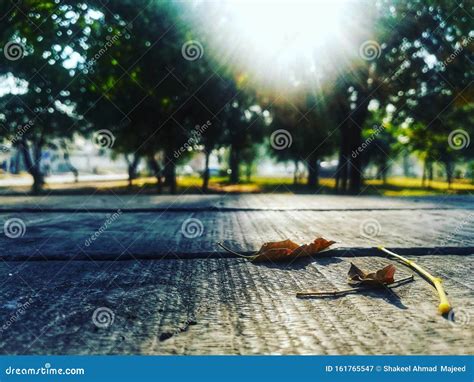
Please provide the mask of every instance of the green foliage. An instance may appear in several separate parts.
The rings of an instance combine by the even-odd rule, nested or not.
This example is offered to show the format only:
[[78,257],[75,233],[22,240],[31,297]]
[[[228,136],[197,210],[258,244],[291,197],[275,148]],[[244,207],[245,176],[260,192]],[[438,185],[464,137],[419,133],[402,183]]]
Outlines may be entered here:
[[[360,14],[374,15],[374,37],[380,45],[380,56],[375,60],[354,59],[343,71],[328,69],[329,84],[309,94],[302,93],[283,101],[277,94],[263,94],[250,83],[244,70],[237,71],[237,65],[213,51],[208,35],[195,25],[191,11],[180,2],[135,0],[74,2],[67,0],[25,0],[17,3],[1,2],[0,14],[5,15],[0,26],[0,37],[5,56],[7,42],[17,43],[24,56],[19,59],[3,59],[0,75],[7,75],[28,91],[18,94],[7,94],[0,98],[0,139],[20,149],[38,188],[41,184],[41,152],[44,147],[57,145],[79,134],[91,137],[99,130],[108,129],[114,136],[113,155],[126,155],[132,171],[141,157],[149,162],[160,181],[163,175],[173,190],[177,164],[188,159],[198,150],[207,156],[215,149],[228,148],[232,183],[238,181],[241,164],[252,170],[262,150],[262,142],[268,143],[275,130],[286,130],[291,138],[291,145],[281,150],[267,144],[266,151],[280,161],[302,162],[307,166],[310,184],[317,184],[319,162],[339,151],[338,188],[343,191],[360,189],[363,170],[375,165],[384,178],[392,160],[413,152],[430,165],[435,162],[444,164],[449,182],[457,163],[473,160],[473,144],[459,148],[459,136],[452,136],[456,130],[468,138],[473,137],[474,107],[472,93],[474,39],[472,17],[474,6],[468,2],[405,0],[386,0],[360,5]],[[195,126],[210,124],[197,140],[194,134]],[[370,139],[361,154],[354,157],[350,154]],[[368,109],[371,100],[380,106],[376,109]],[[180,150],[187,144],[192,150]],[[194,52],[186,51],[190,43]],[[373,126],[384,126],[380,132]]]

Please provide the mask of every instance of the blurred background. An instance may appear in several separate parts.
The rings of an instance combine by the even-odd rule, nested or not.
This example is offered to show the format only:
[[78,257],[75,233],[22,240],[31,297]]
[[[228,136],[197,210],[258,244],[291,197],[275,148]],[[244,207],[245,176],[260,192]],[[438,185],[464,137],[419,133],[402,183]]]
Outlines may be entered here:
[[473,121],[474,3],[467,1],[394,1],[221,1],[95,0],[79,1],[55,0],[5,0],[0,2],[0,193],[165,193],[272,192],[404,195],[474,192]]

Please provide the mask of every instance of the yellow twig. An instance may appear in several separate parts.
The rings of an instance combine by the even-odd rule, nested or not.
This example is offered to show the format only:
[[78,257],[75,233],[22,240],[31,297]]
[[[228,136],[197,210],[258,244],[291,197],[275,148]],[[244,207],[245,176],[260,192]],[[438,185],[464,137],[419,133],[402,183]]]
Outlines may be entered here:
[[452,309],[442,285],[442,280],[439,278],[432,275],[418,265],[412,261],[393,252],[388,250],[380,245],[379,249],[391,256],[397,259],[412,269],[418,272],[420,275],[433,284],[436,289],[439,296],[440,302],[438,308],[439,313],[444,314],[448,313]]

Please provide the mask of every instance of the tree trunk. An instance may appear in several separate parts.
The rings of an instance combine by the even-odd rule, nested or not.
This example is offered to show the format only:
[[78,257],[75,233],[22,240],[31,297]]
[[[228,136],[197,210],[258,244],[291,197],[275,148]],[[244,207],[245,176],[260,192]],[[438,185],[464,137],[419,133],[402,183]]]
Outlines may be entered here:
[[133,160],[129,160],[127,155],[125,156],[128,164],[128,184],[130,188],[133,184],[133,180],[136,179],[137,175],[137,168],[140,161],[140,157],[136,154],[133,155]]
[[[362,169],[361,156],[357,155],[353,156],[351,154],[350,161],[350,173],[349,190],[351,194],[356,194],[360,193],[361,188],[362,184]],[[362,132],[360,127],[361,125],[354,122],[350,123],[350,140],[351,146],[349,151],[354,152],[361,146],[362,142]]]
[[339,193],[344,193],[347,191],[348,175],[348,167],[350,159],[350,139],[348,127],[348,121],[344,121],[340,126],[340,139],[339,158],[338,165],[336,173],[336,191]]
[[298,160],[294,160],[294,165],[295,167],[293,177],[293,185],[297,185],[298,183],[298,170],[299,162]]
[[387,183],[387,179],[388,167],[387,163],[382,163],[379,168],[378,175],[382,181],[385,186]]
[[238,183],[240,179],[239,173],[240,155],[240,150],[233,145],[231,146],[230,161],[229,166],[231,171],[230,178],[230,183]]
[[13,174],[19,174],[20,172],[21,154],[20,150],[16,150],[13,160],[14,165],[13,166],[13,170],[10,165],[10,169]]
[[311,187],[317,187],[319,184],[319,165],[318,161],[314,156],[310,156],[310,157],[307,161],[307,168],[308,172],[307,185]]
[[427,159],[425,159],[423,164],[422,177],[422,187],[425,187],[426,183],[427,165]]
[[[172,160],[167,159],[167,163],[165,165],[164,170],[165,182],[165,186],[168,186],[171,194],[176,194],[177,189],[176,174],[176,165],[174,161]],[[171,155],[165,157],[168,158],[172,158],[172,152]]]
[[338,172],[340,173],[340,182],[338,191],[342,191],[340,192],[345,193],[347,192],[348,176],[349,170],[348,172],[349,160],[350,162],[349,156],[344,153],[341,153],[340,159],[340,163]]
[[432,181],[433,183],[434,173],[433,166],[433,162],[430,160],[428,163],[428,187],[431,187]]
[[430,161],[429,163],[428,170],[428,178],[430,182],[432,182],[434,178],[433,162]]
[[211,150],[210,149],[206,149],[205,154],[205,166],[203,174],[203,178],[202,189],[203,192],[207,192],[208,190],[209,181],[210,175],[209,167],[210,153]]
[[32,158],[27,142],[23,140],[19,146],[22,153],[27,170],[33,178],[32,192],[35,196],[40,193],[44,184],[44,177],[41,171],[40,165],[41,157],[41,147],[40,143],[36,144],[35,147],[33,158]]
[[410,175],[410,168],[409,157],[406,153],[403,157],[403,172],[405,177],[409,177]]
[[69,169],[72,173],[74,177],[74,182],[77,183],[79,182],[78,175],[78,171],[76,167],[71,164],[69,153],[66,148],[65,150],[66,150],[64,154],[64,159]]
[[74,178],[74,182],[76,183],[80,182],[79,181],[78,175],[79,175],[78,171],[75,167],[71,165],[72,166],[69,166],[70,171],[73,173]]
[[451,189],[451,184],[452,184],[454,168],[452,161],[448,159],[449,160],[445,160],[446,178],[448,185],[448,189]]
[[247,163],[246,168],[246,179],[247,183],[250,183],[251,179],[252,169],[252,163]]
[[35,196],[36,195],[40,194],[43,188],[44,183],[44,179],[43,175],[40,170],[36,169],[32,171],[32,174],[34,182],[32,188],[32,192]]
[[[358,148],[362,146],[362,129],[369,113],[368,108],[369,100],[370,86],[363,85],[356,87],[357,95],[357,106],[351,114],[348,121],[350,130],[350,143],[349,155],[351,155],[350,166],[350,192],[353,194],[358,194],[360,193],[363,181],[363,168],[361,155],[356,155],[354,156],[350,153],[355,151],[358,152]],[[369,67],[367,67],[362,74],[363,74],[364,78],[369,78]]]
[[336,173],[334,177],[336,178],[336,192],[342,191],[343,172],[344,170],[343,166],[344,160],[344,156],[342,144],[342,136],[341,138],[341,144],[339,148],[339,158],[337,162],[337,166]]
[[149,156],[148,161],[149,166],[157,180],[157,191],[160,195],[162,192],[162,173],[161,175],[162,170],[160,166],[154,156]]

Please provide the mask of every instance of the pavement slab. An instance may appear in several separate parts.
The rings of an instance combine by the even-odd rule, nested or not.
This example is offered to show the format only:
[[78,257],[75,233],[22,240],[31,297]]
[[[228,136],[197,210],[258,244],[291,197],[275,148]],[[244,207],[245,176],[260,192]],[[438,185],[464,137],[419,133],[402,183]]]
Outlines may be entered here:
[[23,236],[11,238],[3,236],[0,240],[0,258],[14,260],[32,258],[65,259],[114,259],[118,257],[132,258],[195,257],[222,256],[227,255],[215,243],[222,242],[234,250],[248,254],[259,249],[263,242],[290,239],[301,244],[310,242],[320,236],[336,241],[335,250],[371,249],[380,245],[400,249],[422,249],[428,253],[434,253],[444,247],[464,249],[464,253],[474,253],[474,211],[459,209],[444,210],[419,210],[299,211],[286,210],[282,211],[264,210],[259,211],[139,212],[130,211],[118,213],[114,219],[112,213],[95,212],[47,213],[16,212],[0,213],[0,222],[6,222],[10,219],[20,219],[24,223],[25,231]]
[[167,211],[182,210],[193,211],[222,210],[227,209],[236,210],[346,210],[401,209],[405,210],[416,209],[450,209],[455,208],[474,209],[474,196],[468,195],[459,195],[412,197],[343,196],[333,195],[300,195],[276,193],[272,194],[221,194],[199,195],[192,194],[178,195],[63,195],[21,196],[0,196],[0,211],[33,211],[37,212],[60,211],[103,211],[112,212],[118,209],[140,211],[151,211],[162,210]]

